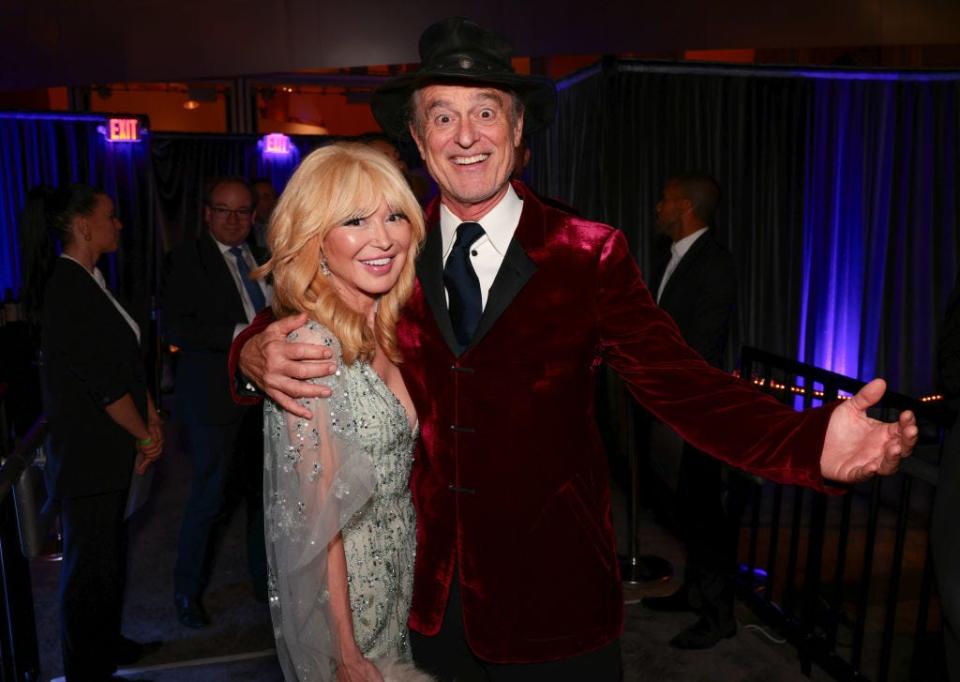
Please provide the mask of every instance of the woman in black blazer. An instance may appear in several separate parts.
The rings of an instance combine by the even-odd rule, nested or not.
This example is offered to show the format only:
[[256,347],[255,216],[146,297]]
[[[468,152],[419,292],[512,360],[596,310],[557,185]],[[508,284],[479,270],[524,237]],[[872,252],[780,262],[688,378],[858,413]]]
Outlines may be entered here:
[[[25,257],[25,293],[41,317],[42,383],[50,434],[46,475],[48,496],[59,506],[63,536],[60,600],[64,670],[67,680],[109,680],[118,666],[145,652],[143,646],[121,636],[122,601],[126,572],[126,541],[125,508],[134,467],[140,474],[162,453],[161,421],[147,387],[138,326],[108,290],[96,264],[101,255],[117,250],[121,226],[109,196],[88,185],[74,184],[55,191],[35,191],[29,199],[21,227]],[[54,240],[63,247],[59,259],[53,256]],[[35,295],[43,279],[47,279],[41,301]]]

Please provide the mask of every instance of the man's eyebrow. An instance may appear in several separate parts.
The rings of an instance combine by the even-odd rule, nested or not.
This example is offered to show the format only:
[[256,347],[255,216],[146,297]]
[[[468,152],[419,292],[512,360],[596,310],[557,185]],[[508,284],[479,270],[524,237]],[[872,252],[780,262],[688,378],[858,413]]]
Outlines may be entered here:
[[502,106],[504,103],[504,97],[501,91],[492,88],[481,90],[474,95],[474,100],[493,100]]
[[[501,91],[494,88],[488,88],[480,90],[472,96],[475,105],[478,101],[493,101],[504,107],[505,98]],[[449,100],[438,98],[427,102],[425,109],[427,111],[431,111],[438,108],[451,107]]]
[[428,102],[426,106],[426,111],[431,111],[437,108],[447,107],[451,106],[447,100],[439,99],[435,99]]

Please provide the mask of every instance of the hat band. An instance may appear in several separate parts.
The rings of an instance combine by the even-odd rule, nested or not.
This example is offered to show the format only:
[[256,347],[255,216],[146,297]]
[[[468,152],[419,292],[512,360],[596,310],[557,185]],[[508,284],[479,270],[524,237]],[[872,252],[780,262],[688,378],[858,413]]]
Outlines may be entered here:
[[422,68],[421,72],[426,74],[437,71],[448,72],[452,71],[468,73],[477,73],[504,72],[515,73],[510,64],[501,62],[491,62],[479,59],[472,55],[464,53],[445,54],[442,58],[433,60],[427,68]]

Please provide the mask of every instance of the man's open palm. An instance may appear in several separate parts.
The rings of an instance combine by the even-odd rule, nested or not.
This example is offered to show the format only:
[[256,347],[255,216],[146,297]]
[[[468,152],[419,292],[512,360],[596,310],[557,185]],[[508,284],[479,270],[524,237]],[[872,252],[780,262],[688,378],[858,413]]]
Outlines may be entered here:
[[896,471],[901,460],[910,454],[917,441],[918,431],[914,414],[910,411],[904,411],[897,422],[887,423],[867,417],[867,409],[879,402],[886,389],[886,383],[881,379],[875,379],[863,387],[858,393],[835,409],[830,419],[821,456],[821,472],[824,478],[845,483],[853,483],[865,480],[876,474],[889,475]]

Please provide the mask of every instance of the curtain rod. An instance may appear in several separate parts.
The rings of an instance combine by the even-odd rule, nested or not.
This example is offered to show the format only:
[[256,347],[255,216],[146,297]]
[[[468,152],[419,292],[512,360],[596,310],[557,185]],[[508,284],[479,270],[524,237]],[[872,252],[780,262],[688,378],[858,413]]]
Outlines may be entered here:
[[886,69],[860,69],[821,67],[772,66],[749,66],[701,63],[661,63],[616,59],[610,63],[617,71],[659,73],[686,75],[716,75],[847,80],[904,81],[960,81],[960,71],[952,70],[920,70],[901,71]]

